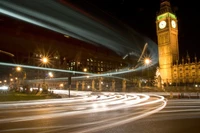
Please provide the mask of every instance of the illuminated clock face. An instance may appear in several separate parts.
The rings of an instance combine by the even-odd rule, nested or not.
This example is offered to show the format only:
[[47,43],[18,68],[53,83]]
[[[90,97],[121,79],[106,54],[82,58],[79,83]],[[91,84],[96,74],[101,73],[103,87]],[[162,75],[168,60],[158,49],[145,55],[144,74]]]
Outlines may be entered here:
[[176,23],[173,19],[171,22],[172,27],[175,28],[176,28]]
[[161,29],[165,28],[167,24],[166,21],[161,21],[159,24],[159,28]]

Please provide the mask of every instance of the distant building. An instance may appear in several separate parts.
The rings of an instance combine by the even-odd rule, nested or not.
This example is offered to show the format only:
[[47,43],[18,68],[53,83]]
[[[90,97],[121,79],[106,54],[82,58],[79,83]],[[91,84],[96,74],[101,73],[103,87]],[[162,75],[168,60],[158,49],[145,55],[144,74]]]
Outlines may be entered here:
[[[122,81],[117,79],[115,80],[112,78],[100,77],[96,77],[90,78],[89,79],[90,75],[76,73],[76,71],[81,72],[83,72],[95,74],[100,74],[112,72],[116,72],[121,71],[119,70],[128,66],[128,62],[122,58],[118,57],[114,55],[106,55],[107,59],[103,56],[101,56],[101,53],[96,53],[96,55],[92,57],[93,56],[88,56],[87,54],[81,55],[80,53],[80,58],[68,58],[60,54],[59,51],[52,52],[51,56],[48,56],[50,64],[42,64],[42,59],[46,56],[42,54],[37,50],[30,56],[29,61],[30,65],[51,68],[66,70],[73,71],[71,72],[73,73],[52,71],[52,75],[49,75],[50,71],[37,69],[28,69],[26,70],[27,76],[26,81],[31,87],[36,88],[47,88],[66,89],[70,83],[73,89],[82,90],[86,90],[84,89],[90,90],[94,90],[95,88],[100,90],[102,89],[109,90],[113,87],[116,82],[116,88],[121,88]],[[75,78],[71,81],[69,81],[69,77]],[[82,76],[86,76],[85,78],[81,78]],[[76,79],[76,77],[80,77],[79,76],[81,77]],[[87,49],[90,50],[92,49]]]
[[[29,65],[44,67],[59,69],[74,71],[85,72],[97,74],[100,74],[105,72],[118,71],[118,70],[128,66],[128,62],[125,60],[119,57],[115,57],[114,55],[107,56],[107,58],[103,57],[100,56],[102,55],[98,55],[100,53],[96,53],[96,56],[94,56],[92,57],[85,54],[79,54],[80,58],[76,59],[77,58],[68,58],[60,54],[57,50],[50,55],[48,55],[49,61],[49,63],[45,64],[42,63],[41,59],[46,56],[47,55],[45,55],[39,51],[35,50],[31,55],[29,58]],[[37,70],[33,69],[31,70],[26,70],[30,72],[27,73],[28,77],[34,77],[34,79],[44,78],[44,74],[43,70]],[[61,77],[66,76],[66,73],[60,73],[55,75],[57,76],[55,77]]]
[[198,83],[200,83],[200,62],[197,61],[197,57],[195,55],[194,60],[191,61],[189,56],[188,54],[186,58],[182,58],[182,59],[179,63],[177,60],[177,63],[172,66],[172,80],[174,85],[179,85],[188,84],[186,85],[192,84],[196,86],[197,86]]

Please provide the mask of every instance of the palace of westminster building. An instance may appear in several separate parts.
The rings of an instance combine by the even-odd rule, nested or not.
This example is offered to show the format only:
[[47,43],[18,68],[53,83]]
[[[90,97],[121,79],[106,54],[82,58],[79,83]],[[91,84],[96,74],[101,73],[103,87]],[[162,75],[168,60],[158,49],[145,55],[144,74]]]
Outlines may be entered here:
[[193,57],[195,58],[193,59],[190,58],[189,54],[184,58],[180,59],[179,54],[178,32],[178,21],[176,15],[173,13],[169,0],[163,0],[160,5],[160,10],[157,15],[156,20],[156,27],[158,43],[159,61],[160,80],[162,84],[167,84],[165,85],[172,84],[176,85],[191,84],[195,84],[200,83],[200,63],[197,59],[197,57]]

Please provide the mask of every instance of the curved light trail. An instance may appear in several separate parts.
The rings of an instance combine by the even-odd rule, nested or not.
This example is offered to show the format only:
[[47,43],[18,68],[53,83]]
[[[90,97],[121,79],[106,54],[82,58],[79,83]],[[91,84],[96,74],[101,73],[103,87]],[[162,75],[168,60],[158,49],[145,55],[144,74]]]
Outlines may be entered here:
[[[50,124],[49,126],[23,127],[19,127],[0,130],[6,132],[28,131],[33,132],[31,131],[41,132],[44,128],[46,131],[44,132],[71,132],[77,133],[81,132],[83,133],[100,131],[109,128],[121,125],[132,122],[136,120],[144,118],[149,115],[156,113],[163,109],[167,103],[164,97],[156,95],[149,95],[137,93],[107,93],[102,92],[98,94],[97,93],[93,95],[92,92],[80,92],[74,91],[72,94],[76,96],[79,95],[79,97],[48,100],[25,101],[17,102],[0,102],[0,116],[6,115],[6,117],[0,119],[0,124],[3,125],[15,123],[29,123],[37,121],[45,121],[58,120],[60,119],[65,120],[73,118],[77,120],[84,121],[75,123],[68,121],[66,125],[59,124],[55,125]],[[55,93],[62,94],[68,93],[67,91],[61,90],[55,90]],[[110,117],[103,117],[110,113],[111,113]],[[85,116],[89,116],[86,121]],[[93,117],[89,117],[92,113]],[[95,122],[93,119],[94,116]],[[122,113],[118,112],[122,111]],[[100,117],[102,114],[102,118]]]
[[[158,55],[157,57],[158,52],[157,45],[153,41],[131,29],[131,28],[123,24],[116,20],[111,20],[115,22],[115,28],[113,25],[105,23],[99,19],[95,19],[95,16],[91,17],[84,14],[80,11],[75,10],[62,0],[50,0],[34,1],[30,2],[26,0],[17,0],[19,1],[11,0],[7,0],[5,1],[0,1],[0,12],[3,14],[25,21],[32,24],[46,28],[53,31],[79,39],[90,43],[94,45],[103,46],[108,48],[114,51],[122,57],[128,53],[135,51],[139,54],[134,54],[139,57],[139,56],[142,51],[143,44],[148,43],[148,47],[147,48],[152,58],[152,64],[156,64],[158,60]],[[112,16],[108,18],[113,19]],[[103,15],[106,16],[106,14]]]
[[0,54],[1,53],[8,55],[12,57],[14,57],[14,54],[11,53],[6,51],[0,50]]
[[[140,61],[143,56],[147,48],[151,58],[151,64],[147,65],[150,67],[156,64],[158,60],[157,57],[157,45],[151,40],[146,37],[141,35],[127,26],[115,20],[117,26],[113,27],[109,24],[101,23],[104,22],[98,19],[93,19],[85,15],[69,6],[62,0],[54,1],[56,0],[47,0],[30,2],[26,1],[18,1],[9,0],[5,1],[0,1],[0,13],[22,20],[32,24],[46,28],[62,34],[64,35],[68,35],[81,40],[92,43],[92,44],[106,47],[114,51],[122,56],[129,54],[135,51],[133,55]],[[113,72],[106,72],[102,74],[95,74],[76,71],[71,71],[56,69],[46,68],[16,64],[2,63],[0,61],[0,65],[11,66],[20,66],[26,68],[45,70],[71,73],[84,74],[90,75],[90,77],[97,77],[99,76],[104,77],[109,77],[121,79],[123,78],[116,76],[119,74],[127,73],[141,70],[147,68],[147,66],[141,65],[136,63],[134,69],[129,67],[121,69],[117,71],[113,70]],[[51,80],[65,80],[69,78],[55,78]],[[75,78],[86,78],[86,76],[80,76],[78,77],[72,77]],[[143,44],[145,45],[142,51]]]

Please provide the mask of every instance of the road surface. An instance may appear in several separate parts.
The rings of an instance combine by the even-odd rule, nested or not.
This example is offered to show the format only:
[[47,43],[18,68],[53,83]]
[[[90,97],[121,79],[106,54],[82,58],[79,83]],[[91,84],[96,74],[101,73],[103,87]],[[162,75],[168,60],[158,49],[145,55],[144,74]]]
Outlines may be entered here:
[[20,133],[24,132],[35,133],[85,133],[103,133],[101,132],[110,133],[156,133],[163,132],[161,133],[193,132],[191,133],[199,132],[200,114],[200,99],[184,99],[168,100],[159,95],[135,93],[99,93],[93,94],[86,93],[84,94],[78,94],[78,97],[49,100],[24,101],[18,102],[0,102],[0,132],[11,133]]

